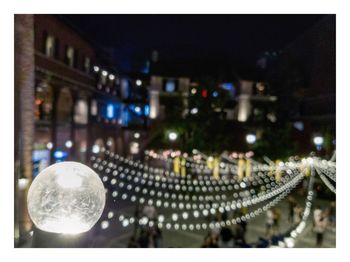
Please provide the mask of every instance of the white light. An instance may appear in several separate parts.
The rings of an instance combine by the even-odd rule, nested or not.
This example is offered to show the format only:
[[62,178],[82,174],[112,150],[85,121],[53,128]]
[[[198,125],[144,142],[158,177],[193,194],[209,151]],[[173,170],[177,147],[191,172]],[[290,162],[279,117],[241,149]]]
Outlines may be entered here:
[[134,132],[134,138],[136,139],[140,138],[140,133],[136,132],[135,134]]
[[137,86],[141,86],[142,85],[142,81],[138,79],[137,81],[136,79],[136,84]]
[[246,136],[246,140],[248,144],[254,144],[256,141],[256,135],[254,134],[249,134]]
[[108,74],[108,72],[104,70],[103,69],[102,74],[103,76],[107,76]]
[[28,208],[29,214],[34,224],[40,229],[44,231],[56,233],[76,234],[88,231],[99,219],[103,211],[105,203],[105,189],[98,175],[90,168],[82,164],[75,162],[60,162],[46,168],[35,178],[29,189],[28,196]]
[[65,143],[65,145],[67,148],[71,148],[73,146],[73,142],[71,140],[67,140]]
[[112,74],[110,74],[109,77],[110,80],[114,80],[115,78],[116,77]]
[[114,214],[111,210],[110,213],[109,211],[107,216],[109,220],[110,219],[113,218]]
[[53,143],[52,142],[48,142],[46,146],[47,148],[47,149],[51,150],[53,147]]
[[18,179],[18,186],[20,190],[22,190],[26,188],[28,184],[28,182],[29,182],[27,178],[22,178]]
[[176,214],[172,214],[172,219],[173,221],[177,221],[178,217],[178,215]]
[[183,219],[185,219],[185,221],[188,217],[188,213],[186,212],[185,211],[182,215]]
[[138,113],[142,112],[141,111],[141,107],[137,106],[135,108],[135,112]]
[[295,244],[295,242],[293,238],[287,237],[289,238],[285,238],[284,241],[287,247],[289,248],[293,248]]
[[97,145],[93,145],[92,150],[92,152],[96,154],[100,152],[100,147]]
[[161,223],[164,222],[164,216],[163,215],[159,215],[158,217],[158,221]]
[[123,220],[122,225],[124,226],[122,227],[127,227],[129,225],[129,221],[127,220]]
[[190,112],[192,113],[190,114],[194,114],[193,115],[198,113],[198,108],[192,108]]
[[196,94],[197,90],[196,88],[192,88],[191,90],[191,94],[194,94],[192,95]]
[[323,145],[324,142],[324,138],[320,136],[315,136],[313,139],[313,141],[316,146],[319,146]]
[[100,70],[98,66],[94,66],[94,71],[97,72]]
[[168,136],[171,141],[175,141],[177,138],[177,133],[173,132],[170,132]]
[[102,221],[101,223],[101,227],[103,230],[108,228],[109,226],[109,222],[107,221]]

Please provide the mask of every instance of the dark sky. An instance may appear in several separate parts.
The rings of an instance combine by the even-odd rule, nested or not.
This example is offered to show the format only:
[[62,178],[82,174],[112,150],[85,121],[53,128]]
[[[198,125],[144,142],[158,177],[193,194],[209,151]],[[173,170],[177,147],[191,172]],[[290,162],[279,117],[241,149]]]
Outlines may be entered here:
[[114,54],[113,59],[117,66],[125,71],[134,69],[132,65],[143,63],[150,58],[152,50],[157,50],[159,54],[159,62],[171,72],[179,72],[185,75],[200,71],[207,72],[235,67],[254,67],[258,56],[266,51],[277,51],[282,49],[323,17],[323,15],[65,15],[62,17],[87,36],[103,47],[112,49]]

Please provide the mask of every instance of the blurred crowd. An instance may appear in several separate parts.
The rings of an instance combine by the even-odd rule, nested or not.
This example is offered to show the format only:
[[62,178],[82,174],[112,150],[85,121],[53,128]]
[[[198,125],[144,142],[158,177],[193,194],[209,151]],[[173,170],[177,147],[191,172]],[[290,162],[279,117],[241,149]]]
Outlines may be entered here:
[[[265,232],[253,243],[247,243],[246,236],[248,225],[247,221],[242,221],[236,225],[221,227],[219,228],[215,227],[209,230],[205,236],[201,245],[202,248],[234,248],[232,247],[245,248],[253,247],[264,248],[277,246],[302,220],[304,209],[291,195],[287,200],[288,204],[288,212],[283,212],[279,208],[274,207],[266,211],[265,216]],[[154,206],[147,205],[143,207],[137,207],[135,213],[136,218],[147,217],[148,221],[153,221],[152,226],[146,225],[135,225],[133,236],[129,239],[128,247],[133,248],[158,248],[163,247],[162,231],[158,226],[158,217],[157,212]],[[330,205],[322,207],[317,205],[314,209],[312,215],[313,222],[312,227],[312,231],[315,236],[315,247],[322,247],[324,236],[326,230],[331,230],[335,231],[336,214],[335,209],[335,202],[331,202]],[[248,211],[246,208],[242,208],[233,214],[229,214],[225,212],[212,215],[207,217],[207,222],[219,222],[227,220],[230,215],[239,216],[245,215]],[[290,227],[282,233],[280,226],[282,217],[288,221]]]

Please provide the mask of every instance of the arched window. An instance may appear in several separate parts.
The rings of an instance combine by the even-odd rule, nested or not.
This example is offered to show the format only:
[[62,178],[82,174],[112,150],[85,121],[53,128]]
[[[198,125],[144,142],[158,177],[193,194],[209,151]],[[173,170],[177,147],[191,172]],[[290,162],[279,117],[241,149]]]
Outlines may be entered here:
[[71,121],[71,117],[73,102],[72,96],[68,88],[63,88],[60,93],[58,98],[57,107],[57,120],[60,122],[69,122]]
[[52,107],[53,94],[52,87],[44,83],[42,83],[35,87],[35,119],[38,120],[49,120],[51,119]]
[[54,57],[55,55],[55,38],[51,35],[47,35],[45,42],[45,54],[50,57]]
[[91,105],[91,107],[90,112],[92,116],[96,116],[98,113],[98,105],[96,100],[92,100]]
[[87,124],[88,122],[88,106],[86,100],[82,99],[80,99],[76,102],[75,107],[74,118],[74,122],[80,124]]

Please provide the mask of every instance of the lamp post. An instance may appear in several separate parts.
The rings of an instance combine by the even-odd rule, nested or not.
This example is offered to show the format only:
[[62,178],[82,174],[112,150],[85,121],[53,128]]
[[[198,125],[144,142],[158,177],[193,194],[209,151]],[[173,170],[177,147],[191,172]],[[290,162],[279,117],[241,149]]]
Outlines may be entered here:
[[29,189],[28,194],[28,208],[29,214],[35,226],[33,240],[33,247],[70,247],[73,245],[76,247],[80,245],[85,232],[89,231],[96,223],[101,216],[105,205],[105,190],[102,182],[97,174],[90,168],[82,164],[75,162],[61,162],[50,166],[42,171],[34,180]]

